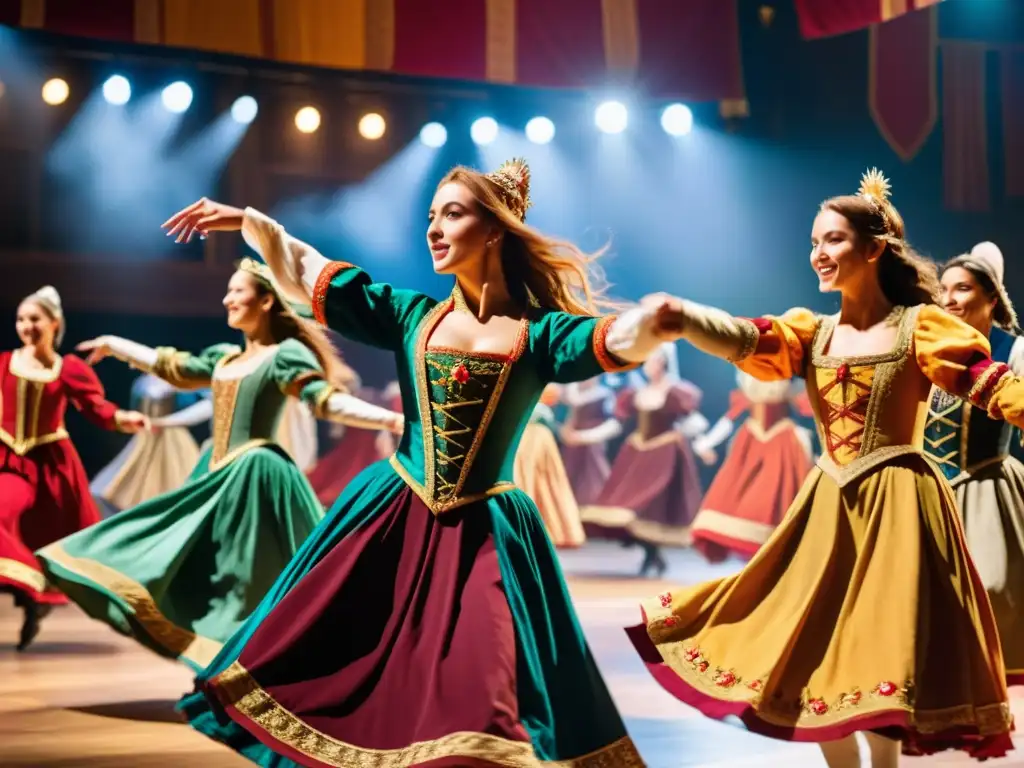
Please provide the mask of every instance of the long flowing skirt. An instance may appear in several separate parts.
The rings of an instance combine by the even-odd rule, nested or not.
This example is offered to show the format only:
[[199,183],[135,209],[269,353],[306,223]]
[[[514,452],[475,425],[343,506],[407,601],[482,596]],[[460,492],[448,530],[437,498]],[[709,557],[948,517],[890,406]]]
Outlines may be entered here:
[[990,600],[998,627],[1009,683],[1024,686],[1024,466],[1015,458],[1011,457],[973,473],[971,477],[953,487],[962,518],[968,547]]
[[138,432],[114,459],[94,477],[91,486],[91,492],[116,510],[132,507],[166,492],[179,488],[188,478],[197,464],[200,454],[199,447],[186,427],[174,427],[153,432]]
[[515,458],[514,471],[515,482],[536,504],[548,533],[554,545],[559,548],[579,547],[586,541],[580,517],[579,507],[569,482],[557,443],[550,429],[543,424],[535,423],[526,427]]
[[192,726],[264,766],[483,766],[532,767],[556,762],[560,768],[630,768],[643,765],[601,679],[577,620],[554,552],[534,504],[520,490],[511,491],[435,516],[387,462],[376,463],[354,480],[251,617],[197,680],[198,691],[181,702]]
[[88,529],[46,547],[38,553],[48,577],[89,615],[166,657],[180,660],[198,670],[208,664],[235,630],[250,615],[309,534],[323,518],[323,510],[301,472],[279,448],[258,447],[245,452],[225,466],[208,472],[210,453],[206,452],[186,485],[112,517]]
[[902,741],[905,754],[920,754],[955,748],[979,757],[998,756],[1010,749],[1012,723],[998,633],[984,588],[968,554],[951,489],[936,468],[921,455],[908,455],[891,461],[842,487],[819,469],[813,470],[782,524],[742,571],[733,576],[665,593],[643,604],[645,623],[627,630],[649,670],[665,689],[710,717],[738,716],[751,731],[781,739],[822,743],[868,729]]
[[13,592],[19,601],[26,598],[50,605],[66,603],[67,599],[47,581],[40,563],[33,553],[37,549],[100,521],[100,514],[89,490],[88,480],[78,454],[70,440],[65,439],[35,447],[24,456],[20,456],[0,442],[0,589]]
[[728,454],[707,492],[690,529],[693,546],[712,562],[723,560],[731,553],[750,558],[764,544],[789,508],[812,467],[807,449],[798,436],[795,423],[787,419],[779,422],[766,432],[756,423],[748,420],[738,429]]
[[698,510],[702,494],[699,472],[694,455],[686,438],[674,430],[645,441],[633,434],[621,447],[612,466],[611,474],[598,503],[584,507],[581,513],[587,535],[597,538],[627,539],[659,545],[686,546],[691,542],[689,528]]
[[601,494],[611,473],[611,466],[607,456],[607,444],[602,442],[597,444],[577,445],[562,444],[561,449],[563,462],[571,486],[579,504],[584,505],[599,503]]

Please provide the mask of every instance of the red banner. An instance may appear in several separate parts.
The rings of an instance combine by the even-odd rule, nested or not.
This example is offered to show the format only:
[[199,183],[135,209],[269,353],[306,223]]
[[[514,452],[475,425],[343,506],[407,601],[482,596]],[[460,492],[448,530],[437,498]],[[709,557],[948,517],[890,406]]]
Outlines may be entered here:
[[935,8],[925,12],[905,15],[889,23],[873,26],[869,33],[869,108],[879,130],[896,153],[905,161],[912,159],[930,136],[937,118],[937,21]]
[[486,5],[480,0],[444,0],[444,13],[439,13],[436,5],[422,0],[394,0],[394,57],[392,69],[407,74],[464,79],[483,80],[486,73]]
[[1007,196],[1020,197],[1024,196],[1024,51],[1013,49],[1001,51],[1001,67],[1004,147],[1005,167],[1005,188]]
[[990,206],[990,194],[985,87],[985,48],[979,44],[967,42],[943,42],[942,47],[944,169],[946,206],[952,210],[963,211],[987,211]]
[[684,4],[674,0],[640,0],[638,10],[640,58],[639,67],[645,92],[658,97],[677,96],[695,101],[732,100],[745,100],[740,46],[737,0],[688,0]]
[[856,31],[884,22],[896,19],[906,14],[937,4],[940,0],[795,0],[801,32],[808,39],[824,37]]
[[601,2],[597,0],[515,0],[515,28],[516,82],[526,85],[557,87],[582,87],[595,82],[595,73],[606,73],[604,19]]

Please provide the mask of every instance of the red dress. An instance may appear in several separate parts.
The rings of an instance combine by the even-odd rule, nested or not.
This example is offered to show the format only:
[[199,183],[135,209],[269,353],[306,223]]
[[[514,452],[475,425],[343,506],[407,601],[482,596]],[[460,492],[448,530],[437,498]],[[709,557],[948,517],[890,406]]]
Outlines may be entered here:
[[106,429],[115,430],[117,406],[105,399],[103,388],[92,369],[81,359],[72,355],[63,356],[52,371],[25,373],[12,368],[12,352],[0,352],[0,588],[26,594],[40,603],[55,604],[68,602],[62,594],[46,587],[46,581],[33,552],[100,520],[100,515],[90,491],[84,468],[64,426],[64,415],[69,401],[90,421]]
[[705,495],[690,531],[694,547],[712,562],[724,560],[730,552],[746,557],[752,557],[773,532],[792,503],[812,467],[809,445],[801,438],[799,426],[790,418],[793,411],[802,416],[811,416],[812,410],[805,392],[794,394],[789,382],[762,382],[741,373],[739,380],[740,388],[731,393],[729,410],[724,418],[734,422],[746,412],[749,416],[738,429],[723,464]]

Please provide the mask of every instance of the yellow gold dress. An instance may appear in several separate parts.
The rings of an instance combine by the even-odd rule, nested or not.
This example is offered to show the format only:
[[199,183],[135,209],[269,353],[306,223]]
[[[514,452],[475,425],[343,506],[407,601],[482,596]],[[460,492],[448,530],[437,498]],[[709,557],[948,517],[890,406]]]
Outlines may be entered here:
[[688,305],[687,340],[762,380],[805,376],[824,452],[775,532],[743,570],[732,576],[664,593],[642,604],[644,624],[627,630],[652,674],[671,693],[711,717],[738,716],[751,731],[786,740],[820,742],[839,739],[858,731],[873,731],[902,741],[905,755],[960,748],[978,758],[998,756],[1011,749],[1012,724],[999,639],[988,598],[968,553],[953,494],[944,476],[921,451],[932,383],[1014,424],[1024,424],[1024,383],[990,358],[987,339],[934,305],[895,309],[892,319],[898,326],[895,347],[887,354],[840,358],[826,354],[837,319],[797,309],[779,318],[737,319],[716,310]]

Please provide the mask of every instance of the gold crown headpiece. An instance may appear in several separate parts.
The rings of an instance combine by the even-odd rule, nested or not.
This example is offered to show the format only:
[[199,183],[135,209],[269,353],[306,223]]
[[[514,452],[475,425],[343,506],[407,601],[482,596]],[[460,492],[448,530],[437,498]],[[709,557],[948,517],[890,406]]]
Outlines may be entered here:
[[493,182],[500,188],[502,200],[514,215],[523,222],[527,211],[534,203],[530,197],[530,170],[524,158],[514,158],[502,164],[495,172],[487,174],[487,178]]
[[887,229],[891,229],[891,223],[889,219],[887,206],[892,188],[888,179],[877,168],[873,167],[862,176],[858,191],[858,195],[869,201],[882,217]]

